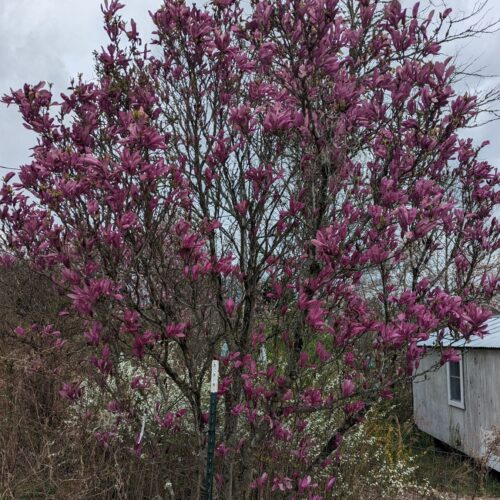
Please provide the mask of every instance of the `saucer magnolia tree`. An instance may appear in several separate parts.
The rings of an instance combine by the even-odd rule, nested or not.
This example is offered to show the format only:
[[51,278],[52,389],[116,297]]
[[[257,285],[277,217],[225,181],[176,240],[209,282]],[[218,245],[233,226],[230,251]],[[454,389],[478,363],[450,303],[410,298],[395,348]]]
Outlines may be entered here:
[[[197,498],[205,469],[209,368],[213,357],[221,361],[217,439],[216,486],[224,498],[267,498],[273,495],[318,498],[331,497],[343,437],[379,398],[389,398],[397,381],[411,374],[423,353],[417,342],[446,327],[464,337],[481,330],[488,313],[482,306],[498,289],[497,276],[475,272],[499,247],[498,223],[492,215],[499,200],[499,174],[481,158],[481,148],[458,132],[476,118],[479,108],[475,96],[454,92],[456,72],[449,59],[440,58],[440,43],[446,36],[450,11],[423,14],[417,5],[407,11],[396,1],[361,0],[251,1],[215,0],[204,9],[169,0],[151,15],[155,28],[151,43],[144,44],[134,23],[120,18],[121,4],[114,0],[102,6],[109,43],[96,57],[97,79],[74,82],[68,93],[55,97],[44,83],[13,91],[2,100],[18,107],[26,125],[38,138],[30,164],[22,166],[18,178],[7,174],[0,195],[0,214],[6,246],[2,259],[6,266],[14,257],[25,259],[70,299],[66,313],[82,318],[82,338],[94,349],[95,380],[67,381],[60,394],[79,405],[99,393],[102,425],[96,434],[105,446],[131,446],[139,456],[164,460],[176,453],[169,480],[178,498]],[[456,354],[444,349],[443,362]],[[17,331],[29,336],[24,324]]]

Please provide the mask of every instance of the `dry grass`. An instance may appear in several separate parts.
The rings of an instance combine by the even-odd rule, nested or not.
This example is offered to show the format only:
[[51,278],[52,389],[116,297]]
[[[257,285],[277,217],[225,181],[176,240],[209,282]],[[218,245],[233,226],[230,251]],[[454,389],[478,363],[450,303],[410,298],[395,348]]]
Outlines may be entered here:
[[[0,269],[0,499],[85,498],[113,499],[170,498],[164,484],[177,469],[171,466],[176,453],[138,458],[127,443],[116,443],[104,448],[95,437],[97,408],[81,408],[78,412],[59,396],[63,381],[91,378],[88,360],[89,353],[83,340],[81,325],[64,319],[57,313],[65,306],[64,301],[44,279],[19,267],[11,270]],[[28,328],[34,323],[41,325],[53,324],[68,341],[63,348],[55,347],[41,334],[30,334],[23,338],[12,333],[17,324]],[[184,491],[189,495],[192,484],[184,471],[180,471],[178,481],[184,481],[188,486]]]
[[139,458],[127,446],[120,443],[104,448],[95,438],[93,430],[94,420],[82,415],[75,420],[75,414],[64,400],[58,395],[61,373],[46,365],[36,371],[30,371],[20,359],[21,351],[16,351],[17,363],[12,360],[12,349],[9,355],[2,353],[0,371],[0,499],[22,499],[63,498],[136,499],[169,498],[165,484],[172,457]]

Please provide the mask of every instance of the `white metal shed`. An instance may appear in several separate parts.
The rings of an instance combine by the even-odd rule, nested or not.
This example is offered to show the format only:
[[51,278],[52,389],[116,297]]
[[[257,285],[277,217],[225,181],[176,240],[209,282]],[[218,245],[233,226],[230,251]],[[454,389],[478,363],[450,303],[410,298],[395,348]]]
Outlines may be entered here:
[[487,334],[482,337],[472,336],[468,341],[462,340],[456,341],[446,334],[442,345],[456,348],[461,354],[460,362],[449,362],[438,368],[441,356],[439,350],[435,349],[436,337],[419,344],[428,347],[428,351],[423,357],[413,383],[414,420],[419,429],[454,448],[474,458],[486,460],[490,467],[500,472],[500,458],[491,453],[488,445],[496,428],[500,433],[500,316],[494,316],[487,323]]

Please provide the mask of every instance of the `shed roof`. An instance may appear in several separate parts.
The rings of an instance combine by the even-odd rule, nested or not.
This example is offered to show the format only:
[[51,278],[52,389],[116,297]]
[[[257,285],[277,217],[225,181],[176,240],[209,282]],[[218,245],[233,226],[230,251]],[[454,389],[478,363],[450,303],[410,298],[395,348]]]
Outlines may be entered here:
[[[445,334],[441,345],[445,347],[468,348],[479,348],[500,349],[500,315],[496,315],[487,320],[486,325],[487,333],[482,338],[477,335],[472,335],[468,341],[463,338],[456,340],[450,334],[449,330],[445,330]],[[419,345],[431,347],[436,346],[437,334],[435,334],[430,336],[428,340],[419,342]]]

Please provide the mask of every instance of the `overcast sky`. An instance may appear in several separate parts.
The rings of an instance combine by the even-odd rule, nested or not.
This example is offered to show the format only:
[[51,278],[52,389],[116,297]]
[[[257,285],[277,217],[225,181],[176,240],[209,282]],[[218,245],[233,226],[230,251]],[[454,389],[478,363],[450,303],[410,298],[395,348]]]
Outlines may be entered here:
[[[106,40],[101,21],[100,0],[0,0],[0,95],[8,92],[9,88],[20,88],[24,82],[35,83],[41,80],[52,82],[56,93],[65,90],[71,78],[79,73],[90,79],[93,75],[93,64],[92,51],[100,47]],[[0,166],[14,168],[28,161],[29,147],[33,145],[33,135],[22,127],[20,118],[13,107],[8,109],[2,104],[0,110]],[[496,33],[453,47],[463,61],[471,60],[489,74],[500,74],[500,34]],[[121,0],[126,4],[125,17],[132,17],[137,21],[140,31],[145,35],[150,26],[148,12],[160,4],[160,0]],[[488,160],[500,165],[500,135],[498,131],[500,123],[495,123],[470,132],[479,140],[488,138],[492,144],[485,154]],[[453,0],[449,2],[456,10],[469,11],[477,0]],[[500,17],[500,1],[491,0],[487,20]],[[482,86],[494,84],[492,80],[471,83]],[[146,31],[140,27],[147,26]],[[6,170],[0,170],[0,175]]]

